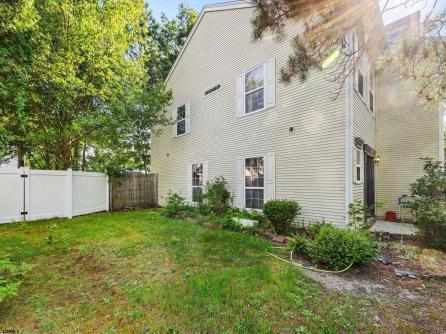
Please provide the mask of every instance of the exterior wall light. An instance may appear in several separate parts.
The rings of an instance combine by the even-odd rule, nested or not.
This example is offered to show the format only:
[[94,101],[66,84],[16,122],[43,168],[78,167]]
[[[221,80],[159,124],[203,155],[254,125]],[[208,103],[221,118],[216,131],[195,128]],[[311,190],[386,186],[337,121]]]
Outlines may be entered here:
[[380,160],[380,156],[376,155],[374,158],[374,161],[376,165],[379,165]]

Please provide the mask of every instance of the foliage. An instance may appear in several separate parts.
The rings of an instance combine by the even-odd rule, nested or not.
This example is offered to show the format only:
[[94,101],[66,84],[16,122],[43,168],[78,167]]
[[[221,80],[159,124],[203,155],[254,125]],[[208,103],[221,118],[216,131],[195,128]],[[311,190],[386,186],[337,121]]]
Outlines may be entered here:
[[0,259],[0,303],[7,297],[12,296],[16,296],[22,281],[20,280],[28,271],[32,269],[32,266],[25,263],[18,265],[12,262],[8,259]]
[[278,200],[271,200],[264,204],[263,208],[263,212],[268,219],[272,224],[274,228],[277,233],[285,233],[288,231],[295,216],[301,212],[301,206],[296,202],[291,200],[282,199]]
[[319,233],[322,227],[330,224],[325,222],[325,220],[320,220],[322,221],[317,220],[313,220],[310,225],[308,225],[306,229],[306,234],[310,237],[308,238],[314,239]]
[[376,260],[378,253],[378,247],[371,234],[367,232],[356,230],[346,230],[326,224],[321,226],[318,233],[313,240],[309,239],[306,245],[307,254],[314,263],[324,264],[329,268],[336,270],[344,269],[351,264],[367,264]]
[[191,215],[195,209],[195,208],[185,202],[185,199],[176,193],[169,192],[168,196],[166,200],[166,205],[163,209],[163,215],[167,217],[173,218],[177,218],[181,219]]
[[[403,7],[415,8],[425,1],[419,0],[394,2],[390,1],[383,2],[381,7],[378,1],[367,1],[360,5],[354,0],[344,0],[338,1],[326,0],[303,2],[292,0],[275,1],[261,0],[254,0],[257,6],[257,13],[253,20],[255,39],[274,36],[285,38],[284,29],[289,22],[297,22],[303,25],[303,31],[299,31],[299,35],[289,37],[294,47],[287,64],[282,70],[282,80],[287,82],[296,77],[305,81],[313,69],[325,70],[326,78],[336,84],[335,97],[339,96],[346,82],[360,62],[363,54],[368,53],[370,59],[375,58],[382,68],[393,68],[402,79],[414,79],[417,94],[424,100],[437,103],[444,100],[446,92],[446,65],[444,37],[444,31],[446,27],[446,11],[437,0],[425,6],[426,15],[423,15],[420,29],[412,27],[404,29],[399,46],[390,48],[382,55],[375,51],[385,49],[385,33],[382,21],[382,14],[392,15]],[[369,37],[355,49],[349,37],[351,32],[355,30]],[[395,40],[394,35],[391,46]]]
[[[110,169],[112,174],[122,169],[142,169],[147,171],[150,163],[150,141],[155,126],[169,124],[171,120],[165,109],[171,99],[171,94],[149,63],[158,62],[167,68],[174,61],[161,53],[153,53],[148,50],[157,42],[147,37],[150,32],[149,20],[151,16],[142,0],[126,0],[110,1],[89,0],[78,2],[64,0],[57,2],[46,0],[39,1],[26,0],[1,2],[0,7],[0,103],[0,158],[18,154],[26,157],[27,164],[34,168],[100,170]],[[183,36],[189,32],[191,20],[185,19],[185,24],[170,27],[175,33],[175,49],[180,49],[184,40]],[[170,37],[165,39],[166,45],[171,45]],[[160,40],[168,32],[160,32]],[[183,8],[183,17],[189,12]]]
[[304,236],[300,234],[295,234],[292,240],[289,245],[291,250],[296,254],[307,254],[307,250],[309,242],[309,239]]
[[353,200],[349,205],[349,209],[348,213],[351,219],[349,225],[350,226],[356,229],[358,229],[364,227],[366,222],[367,217],[370,217],[372,214],[372,208],[368,206],[360,200]]
[[424,158],[425,163],[424,168],[425,175],[418,179],[411,186],[411,192],[412,198],[409,205],[412,212],[418,224],[420,236],[428,244],[435,247],[446,249],[446,174],[444,168],[441,163],[428,158]]
[[203,202],[206,208],[212,213],[219,215],[223,215],[227,211],[230,206],[231,195],[230,193],[228,184],[224,177],[217,177],[212,180],[207,182],[205,188],[205,192],[203,195]]
[[165,80],[171,68],[182,48],[198,17],[198,12],[183,4],[179,4],[178,13],[176,19],[169,19],[163,13],[161,16],[161,22],[158,22],[150,12],[149,25],[146,38],[148,42],[146,46],[149,56],[147,60],[146,67],[150,69],[149,85],[155,87]]
[[243,228],[243,226],[234,218],[230,219],[227,219],[223,222],[222,227],[225,229],[233,231],[241,231]]
[[254,210],[241,210],[237,208],[229,208],[226,213],[226,217],[231,218],[242,218],[247,219],[254,220],[258,222],[259,226],[264,226],[267,222],[267,220],[264,214],[258,211]]

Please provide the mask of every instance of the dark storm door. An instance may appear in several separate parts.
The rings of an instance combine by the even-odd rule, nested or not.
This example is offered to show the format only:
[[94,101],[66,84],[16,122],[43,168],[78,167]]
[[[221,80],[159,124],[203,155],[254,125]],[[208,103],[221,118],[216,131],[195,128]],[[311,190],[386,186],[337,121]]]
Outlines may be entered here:
[[376,215],[375,214],[375,207],[374,209],[375,203],[375,169],[374,158],[366,153],[364,154],[365,158],[365,186],[364,190],[365,192],[364,197],[366,205],[373,208],[372,212],[372,216]]

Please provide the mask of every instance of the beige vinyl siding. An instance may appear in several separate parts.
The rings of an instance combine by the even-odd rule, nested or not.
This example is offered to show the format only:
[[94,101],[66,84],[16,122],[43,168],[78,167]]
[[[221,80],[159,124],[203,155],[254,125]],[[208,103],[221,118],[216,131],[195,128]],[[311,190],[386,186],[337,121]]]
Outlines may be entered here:
[[[234,196],[236,188],[236,157],[251,157],[275,152],[275,166],[276,198],[287,198],[299,201],[303,208],[302,216],[306,221],[323,218],[336,224],[345,224],[345,155],[346,125],[344,92],[335,102],[330,99],[332,84],[325,79],[323,73],[317,72],[312,73],[309,80],[303,84],[296,80],[289,84],[280,82],[280,71],[286,64],[288,56],[292,51],[291,38],[285,38],[279,43],[269,37],[259,42],[253,42],[251,20],[252,8],[206,12],[170,78],[167,85],[173,90],[174,101],[191,101],[190,133],[178,138],[173,138],[171,128],[165,127],[161,134],[153,139],[153,172],[159,173],[159,189],[160,203],[163,203],[169,190],[187,195],[187,164],[192,161],[208,161],[209,179],[222,175],[227,179]],[[276,106],[264,111],[236,118],[236,79],[245,72],[274,57],[276,58]],[[222,85],[220,90],[204,98],[204,91],[218,83]],[[297,26],[288,27],[289,37],[297,33]],[[289,134],[289,126],[295,127],[295,134]]]
[[[354,158],[356,154],[354,140],[355,142],[355,137],[359,137],[368,145],[375,149],[376,145],[375,116],[372,114],[363,98],[359,94],[354,88],[352,96],[353,122],[353,134],[352,143],[353,150],[352,154]],[[364,184],[355,184],[352,179],[353,189],[353,199],[364,201]]]
[[422,175],[423,162],[420,157],[432,157],[439,160],[440,140],[440,120],[438,108],[434,107],[429,109],[419,104],[417,96],[414,92],[410,81],[401,81],[397,79],[397,74],[388,70],[378,76],[377,104],[378,108],[377,121],[377,153],[380,157],[380,162],[376,169],[377,177],[377,202],[384,205],[378,212],[378,217],[383,217],[388,210],[398,212],[397,198],[404,194],[409,194],[409,185]]

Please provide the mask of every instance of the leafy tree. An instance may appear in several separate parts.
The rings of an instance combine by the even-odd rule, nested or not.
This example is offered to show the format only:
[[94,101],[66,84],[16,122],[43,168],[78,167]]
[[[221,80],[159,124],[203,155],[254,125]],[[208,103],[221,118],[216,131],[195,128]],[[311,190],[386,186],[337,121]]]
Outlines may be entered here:
[[198,13],[193,9],[180,3],[176,19],[169,19],[162,13],[160,23],[150,13],[149,22],[149,28],[147,31],[147,46],[149,55],[147,67],[151,69],[151,74],[149,80],[150,85],[157,85],[165,80],[174,62],[181,50],[198,17]]
[[419,227],[420,235],[426,243],[439,248],[446,249],[446,175],[442,163],[429,158],[424,158],[425,163],[424,167],[425,175],[418,179],[411,186],[411,192],[412,198],[410,204],[411,210],[415,217]]
[[[78,2],[67,0],[25,0],[21,2],[1,2],[0,52],[6,57],[1,57],[0,108],[0,121],[1,154],[11,154],[18,151],[25,155],[32,166],[41,168],[62,169],[78,165],[80,156],[91,145],[110,144],[106,149],[121,151],[124,147],[135,149],[133,141],[136,120],[146,117],[145,131],[156,122],[169,122],[164,108],[170,99],[170,95],[161,85],[148,91],[147,86],[148,69],[145,65],[149,56],[146,50],[144,37],[148,28],[148,16],[143,0],[85,0]],[[13,59],[9,61],[8,55],[14,55]]]
[[[297,36],[293,36],[294,51],[290,56],[286,68],[282,69],[282,79],[287,82],[296,77],[305,80],[312,69],[327,69],[327,78],[337,84],[336,97],[357,65],[358,60],[364,52],[370,53],[383,47],[382,39],[384,35],[381,18],[383,13],[396,10],[401,7],[417,5],[422,0],[385,0],[380,8],[377,0],[344,0],[340,1],[324,0],[305,2],[290,0],[254,0],[257,6],[257,14],[253,20],[254,38],[260,39],[269,32],[282,38],[286,23],[292,21],[302,23],[304,31]],[[445,98],[446,88],[446,52],[443,34],[446,27],[446,10],[438,8],[438,2],[435,1],[429,13],[424,17],[419,34],[402,37],[400,45],[387,52],[381,62],[382,66],[393,66],[403,79],[415,79],[417,92],[423,100],[436,103]],[[369,38],[356,49],[348,36],[353,29],[359,29]],[[370,57],[376,59],[379,55],[375,53]]]

